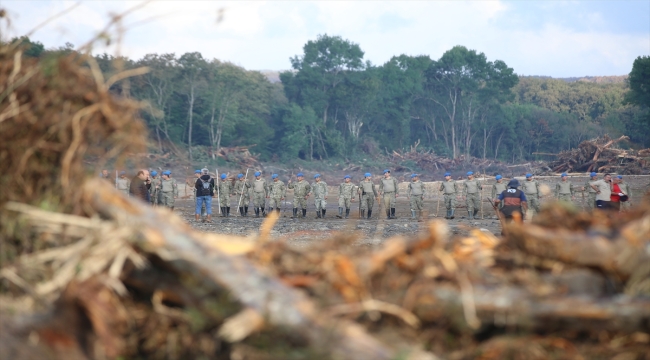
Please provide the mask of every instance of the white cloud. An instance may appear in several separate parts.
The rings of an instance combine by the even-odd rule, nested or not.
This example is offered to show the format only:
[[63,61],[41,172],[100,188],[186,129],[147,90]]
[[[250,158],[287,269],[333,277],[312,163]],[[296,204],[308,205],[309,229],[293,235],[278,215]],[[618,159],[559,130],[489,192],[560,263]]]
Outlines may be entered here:
[[[579,15],[590,19],[593,27],[579,31],[573,30],[550,16],[537,30],[523,22],[514,29],[499,27],[499,20],[517,10],[509,1],[382,1],[378,2],[326,1],[307,2],[255,1],[161,1],[148,4],[145,8],[128,16],[124,24],[134,24],[153,17],[152,21],[128,29],[123,44],[123,53],[135,59],[152,52],[158,53],[199,51],[207,58],[218,58],[253,69],[286,69],[290,67],[289,57],[302,53],[302,46],[320,34],[338,35],[360,45],[369,60],[376,64],[381,64],[402,53],[413,55],[427,54],[436,59],[453,46],[462,45],[485,53],[490,60],[502,59],[518,73],[560,76],[599,75],[615,75],[628,73],[636,56],[650,53],[650,36],[618,34],[608,29],[607,14],[592,11]],[[70,14],[53,22],[32,37],[49,47],[60,46],[69,41],[79,46],[107,24],[109,12],[120,12],[135,5],[134,1],[94,1],[83,3]],[[74,3],[67,1],[19,1],[4,4],[14,15],[15,35],[23,34],[37,24]],[[556,14],[564,4],[554,3],[547,14]],[[217,25],[217,14],[220,7],[225,9],[223,22]],[[114,51],[114,47],[100,48],[95,51]],[[547,5],[539,3],[540,9]]]

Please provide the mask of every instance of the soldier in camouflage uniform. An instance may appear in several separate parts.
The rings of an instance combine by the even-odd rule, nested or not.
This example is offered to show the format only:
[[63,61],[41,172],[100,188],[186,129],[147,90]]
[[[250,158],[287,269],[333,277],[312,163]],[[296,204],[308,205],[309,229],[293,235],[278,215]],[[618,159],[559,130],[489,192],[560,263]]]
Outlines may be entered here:
[[126,173],[125,171],[121,171],[119,175],[119,177],[116,182],[116,186],[117,190],[124,194],[124,195],[128,197],[129,195],[130,184],[130,180],[126,177]]
[[422,219],[422,211],[424,207],[424,198],[425,190],[424,183],[419,180],[418,174],[411,174],[411,181],[408,186],[407,192],[407,196],[410,200],[410,207],[412,215],[411,219],[416,219],[416,210],[418,213],[418,218]]
[[477,215],[479,211],[481,203],[480,192],[482,190],[482,186],[473,176],[473,172],[469,171],[471,172],[467,172],[467,179],[464,185],[466,200],[466,204],[468,212],[468,220],[473,220]]
[[298,173],[296,176],[298,181],[294,184],[290,178],[288,184],[288,188],[294,190],[293,209],[293,214],[292,218],[298,218],[297,213],[299,205],[302,210],[302,218],[306,218],[307,200],[311,191],[311,187],[307,181],[305,181],[302,173]]
[[527,199],[528,209],[532,208],[535,212],[535,214],[539,213],[540,207],[539,195],[540,195],[539,183],[535,180],[533,178],[532,174],[528,173],[524,176],[526,176],[526,181],[524,181],[522,185],[522,189]]
[[591,174],[590,172],[590,179],[586,181],[585,185],[583,187],[582,192],[587,191],[587,209],[591,210],[595,208],[596,204],[596,197],[597,193],[596,192],[591,186],[594,182],[598,181],[598,175],[596,172],[592,172]]
[[555,192],[555,196],[557,200],[569,202],[575,200],[574,193],[574,188],[572,183],[568,181],[568,177],[566,173],[562,173],[560,182],[556,184]]
[[[497,174],[495,178],[496,182],[492,187],[491,192],[491,197],[496,204],[497,197],[504,191],[507,190],[507,186],[505,182],[503,180],[501,175]],[[503,202],[498,202],[498,207],[500,210],[503,206]]]
[[623,176],[621,175],[617,175],[617,177],[618,185],[622,193],[628,196],[628,200],[624,202],[621,202],[621,211],[623,212],[628,211],[631,207],[631,203],[630,201],[632,196],[631,189],[628,183],[623,181]]
[[236,176],[238,180],[235,185],[235,195],[238,196],[238,208],[239,212],[242,217],[246,217],[250,201],[250,191],[251,185],[246,179],[244,175],[240,173]]
[[338,206],[339,214],[337,215],[338,219],[343,217],[343,208],[345,208],[345,219],[349,218],[350,207],[352,202],[354,202],[354,185],[351,181],[350,175],[344,175],[344,182],[340,184],[339,189],[339,201]]
[[358,192],[361,196],[361,217],[364,218],[367,209],[367,219],[371,219],[372,210],[374,203],[375,198],[378,198],[378,193],[375,186],[372,182],[372,176],[369,172],[364,174],[365,179],[360,182],[358,186]]
[[176,180],[173,178],[171,178],[171,171],[167,170],[162,173],[162,178],[160,182],[161,201],[161,205],[170,208],[172,211],[174,208],[175,200],[178,196],[178,188]]
[[152,206],[156,206],[160,205],[160,201],[158,201],[159,194],[161,194],[161,179],[156,175],[158,175],[157,171],[154,170],[150,172],[151,178],[151,186],[149,190],[150,194],[150,201]]
[[456,204],[456,200],[458,189],[458,185],[456,181],[452,179],[451,174],[448,172],[444,174],[446,180],[442,182],[440,186],[439,191],[443,192],[444,198],[444,203],[447,211],[445,219],[454,219],[454,215]]
[[398,184],[396,179],[391,177],[390,170],[386,169],[383,173],[385,177],[380,180],[379,191],[381,197],[386,210],[387,219],[395,219],[395,206],[396,198],[398,195]]
[[231,181],[227,179],[227,174],[223,173],[219,176],[221,180],[218,185],[219,193],[218,192],[219,199],[219,203],[221,210],[221,217],[229,217],[230,207],[230,201],[231,203],[230,197],[234,195],[233,192],[233,186]]
[[261,177],[261,172],[257,171],[254,175],[255,175],[255,179],[252,184],[253,196],[253,203],[255,210],[256,217],[260,217],[260,212],[262,216],[266,216],[265,210],[265,206],[266,200],[269,196],[268,185],[265,179]]
[[326,183],[321,180],[321,174],[315,174],[314,177],[315,181],[311,186],[311,191],[314,196],[315,207],[316,209],[317,218],[325,217],[328,193],[328,188]]
[[285,183],[278,179],[278,174],[272,174],[272,180],[273,180],[269,186],[270,202],[269,207],[272,212],[274,208],[279,215],[282,205],[282,201],[286,198],[286,192]]

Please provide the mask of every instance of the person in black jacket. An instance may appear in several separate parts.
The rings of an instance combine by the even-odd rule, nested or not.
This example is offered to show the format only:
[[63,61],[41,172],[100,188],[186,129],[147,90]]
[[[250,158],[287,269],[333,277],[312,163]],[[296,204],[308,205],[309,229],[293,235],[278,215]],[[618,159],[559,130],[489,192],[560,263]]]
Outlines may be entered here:
[[196,200],[195,219],[198,222],[201,218],[201,208],[204,203],[207,214],[207,222],[211,222],[212,208],[211,209],[212,198],[214,194],[215,183],[213,178],[209,175],[209,171],[206,167],[201,170],[201,176],[196,180],[195,185],[196,192],[195,193]]
[[512,221],[514,212],[518,212],[522,219],[527,210],[527,199],[523,191],[517,189],[520,185],[517,179],[511,179],[508,184],[508,189],[504,190],[498,197],[495,203],[503,202],[503,205],[500,211],[502,212],[507,222]]
[[138,171],[137,175],[131,180],[129,191],[131,196],[139,199],[148,203],[150,203],[150,196],[149,189],[151,186],[148,170],[143,169]]

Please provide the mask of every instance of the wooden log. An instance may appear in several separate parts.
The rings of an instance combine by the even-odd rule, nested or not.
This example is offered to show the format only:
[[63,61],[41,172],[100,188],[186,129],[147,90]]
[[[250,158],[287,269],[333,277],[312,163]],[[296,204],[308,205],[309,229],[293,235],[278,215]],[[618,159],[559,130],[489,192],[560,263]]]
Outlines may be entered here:
[[132,238],[133,245],[146,253],[158,256],[177,272],[198,280],[205,286],[212,286],[216,289],[225,289],[244,306],[255,311],[268,321],[268,325],[290,329],[306,337],[312,346],[338,359],[394,359],[396,354],[368,334],[358,325],[346,320],[335,320],[319,313],[315,304],[303,293],[287,286],[283,282],[258,268],[242,257],[230,256],[205,245],[199,238],[201,234],[192,232],[184,222],[176,217],[172,219],[146,205],[135,200],[117,196],[117,191],[100,179],[90,179],[83,188],[83,197],[86,203],[96,210],[104,217],[130,227],[137,235]]

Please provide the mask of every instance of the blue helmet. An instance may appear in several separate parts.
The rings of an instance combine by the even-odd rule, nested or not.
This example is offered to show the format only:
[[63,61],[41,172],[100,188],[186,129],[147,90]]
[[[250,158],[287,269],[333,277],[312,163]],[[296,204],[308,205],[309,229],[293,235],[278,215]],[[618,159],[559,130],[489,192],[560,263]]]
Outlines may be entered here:
[[496,175],[495,179],[498,180],[502,179],[502,176],[500,175]]
[[124,175],[127,173],[124,171],[120,171],[120,175]]
[[278,174],[272,174],[271,178],[273,179],[278,178]]
[[594,177],[598,175],[597,174],[596,172],[591,172],[590,175],[590,177]]
[[344,179],[351,178],[351,176],[350,175],[346,175],[345,174]]
[[223,173],[220,175],[221,180],[222,179],[226,179],[227,175]]
[[162,175],[167,175],[167,176],[171,175],[171,171],[169,170],[165,170],[167,171],[163,171]]
[[314,179],[321,177],[321,175],[317,173],[317,174],[314,175]]
[[466,175],[469,176],[475,174],[471,171],[468,171]]
[[194,174],[195,173],[196,174],[200,174],[201,172],[201,170],[197,170],[199,169],[195,170]]
[[240,179],[243,177],[244,177],[244,175],[240,173],[240,174],[237,175],[237,178]]
[[413,174],[412,173],[411,178],[414,178],[418,176],[418,174]]
[[157,176],[158,172],[157,174],[157,171],[153,170],[155,171],[151,171],[151,175],[153,176]]
[[566,173],[562,173],[561,176],[562,177],[567,177],[567,174]]
[[390,170],[389,169],[385,169],[383,172],[384,174],[389,173],[390,173]]
[[524,176],[527,178],[531,178],[532,176],[532,174],[530,173],[528,173]]
[[450,172],[446,172],[444,175],[445,177],[450,176],[451,176],[451,173]]
[[366,173],[365,172],[364,177],[371,177],[372,176],[371,173]]
[[257,176],[261,176],[261,172],[258,171],[254,173],[254,176],[259,177]]
[[621,175],[617,175],[618,180],[619,179],[622,179],[624,177]]
[[301,172],[300,172],[295,175],[298,177],[304,177],[303,173]]

